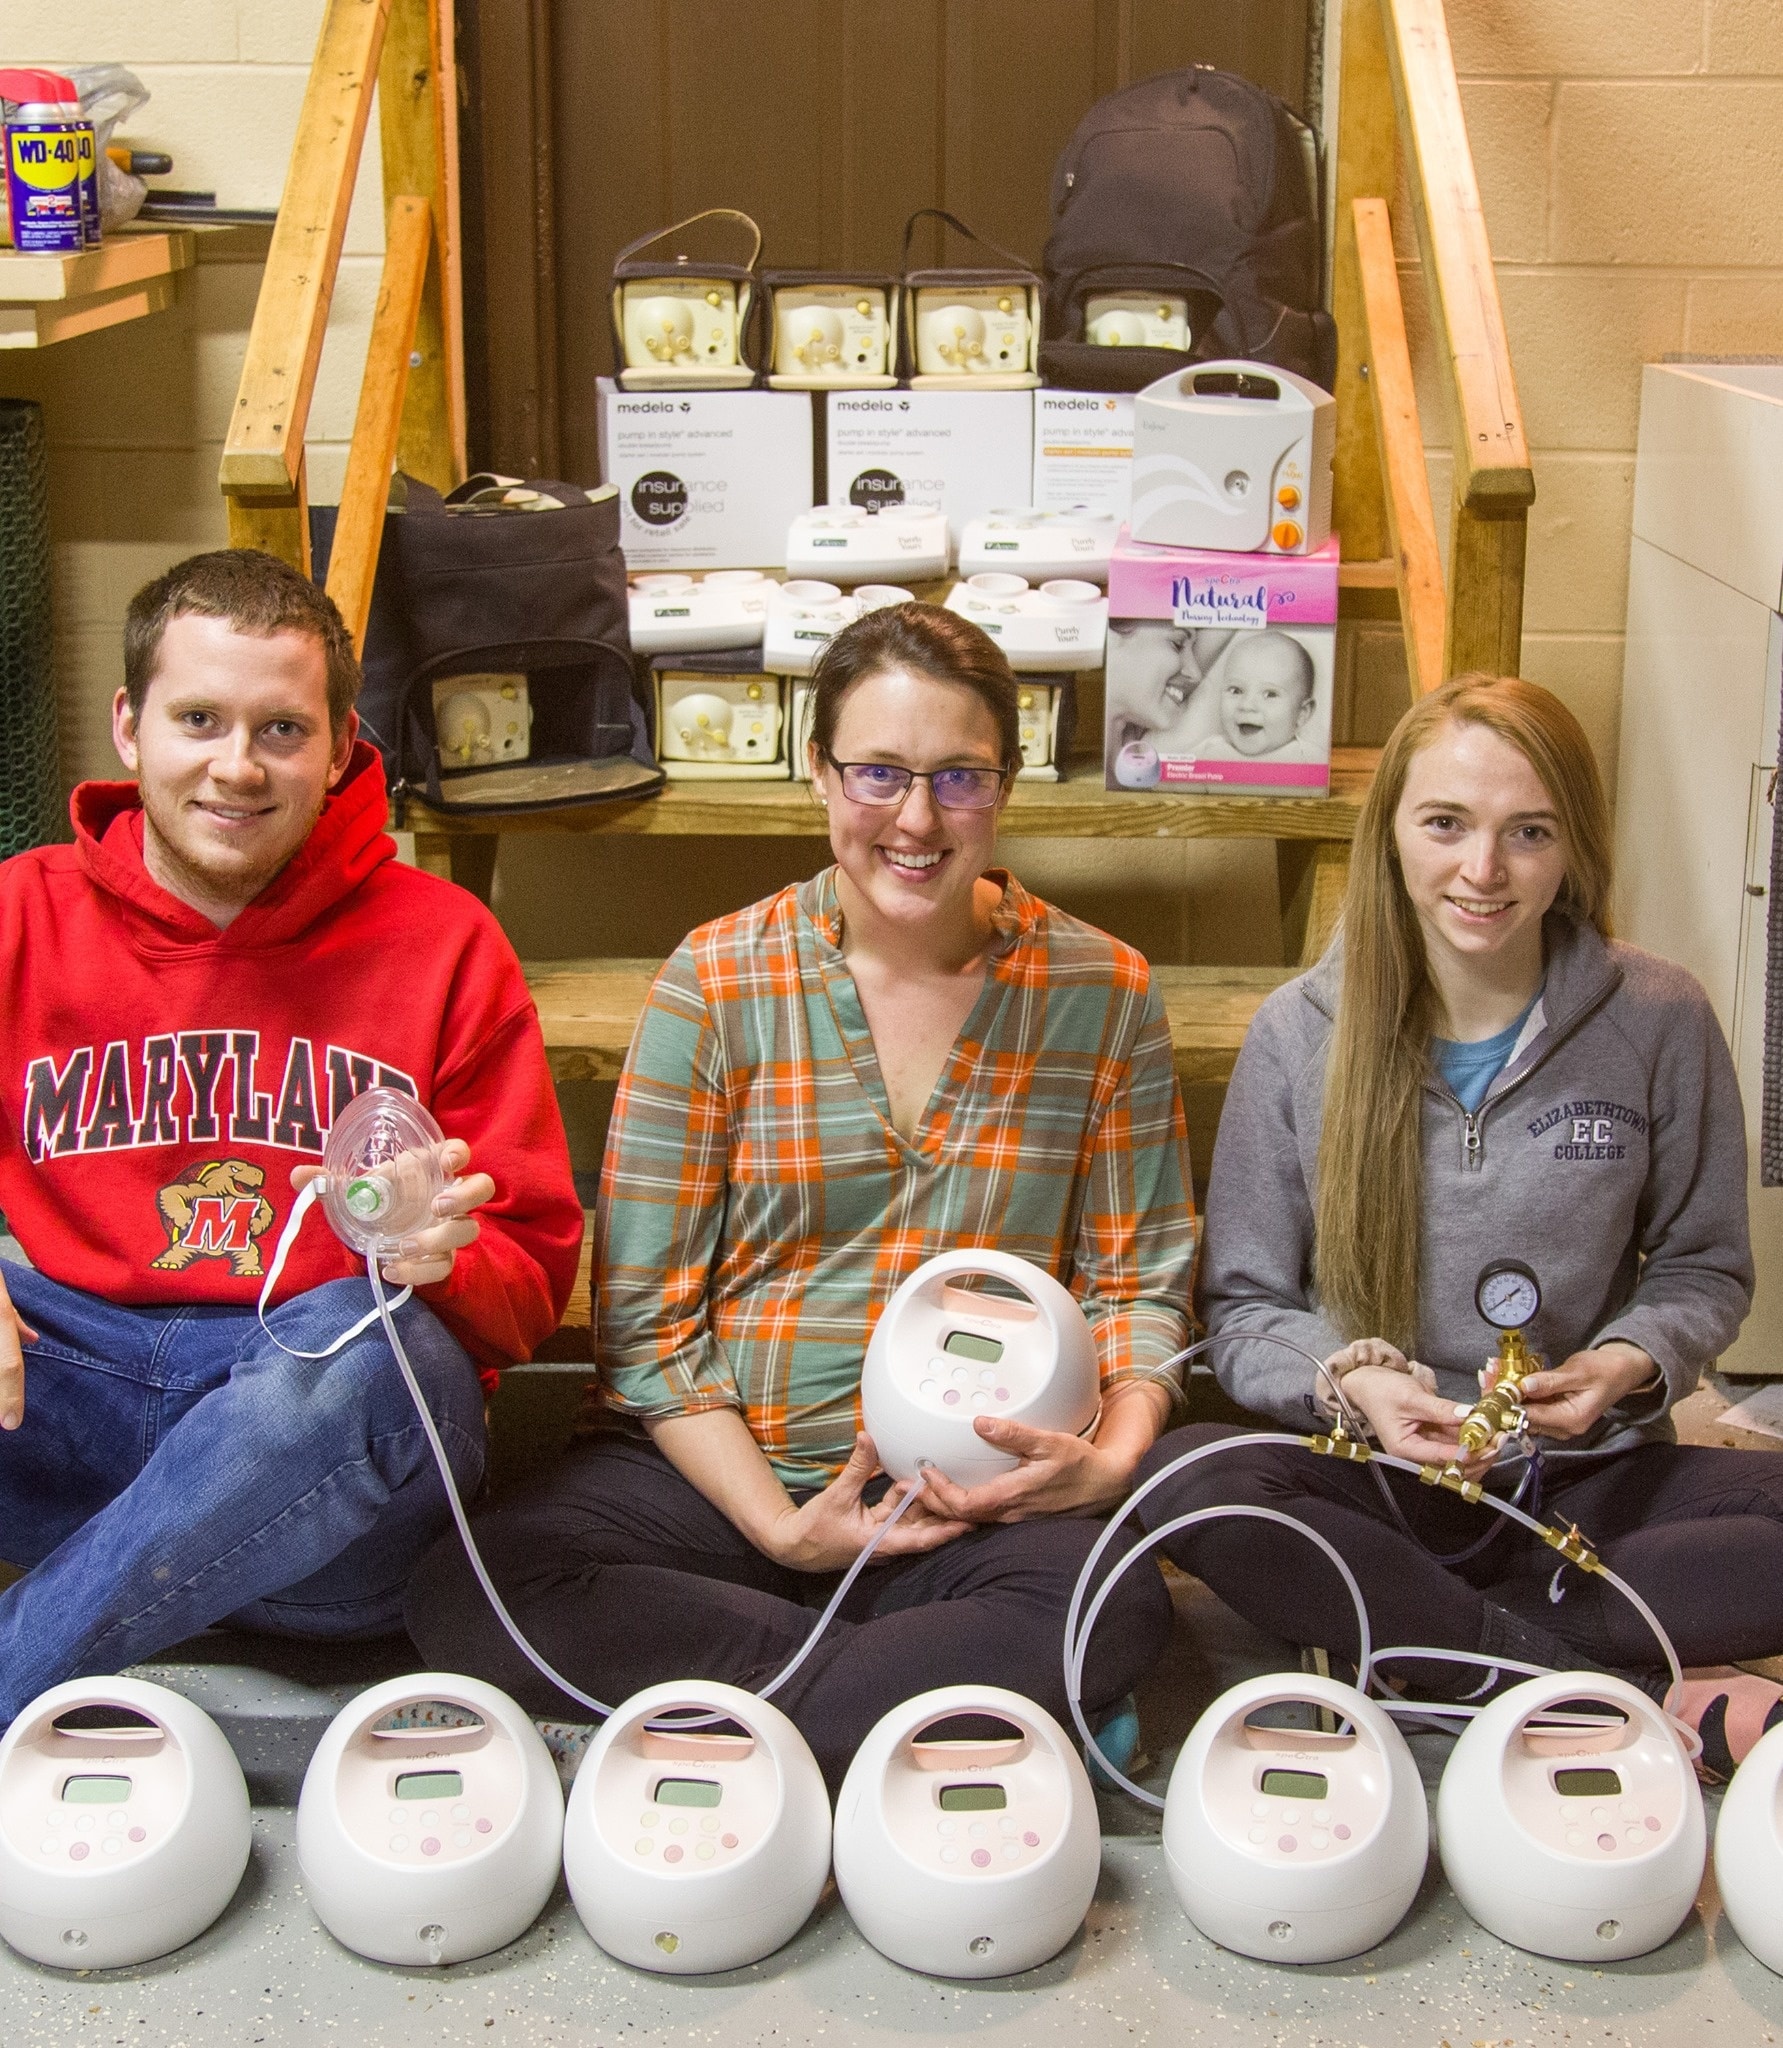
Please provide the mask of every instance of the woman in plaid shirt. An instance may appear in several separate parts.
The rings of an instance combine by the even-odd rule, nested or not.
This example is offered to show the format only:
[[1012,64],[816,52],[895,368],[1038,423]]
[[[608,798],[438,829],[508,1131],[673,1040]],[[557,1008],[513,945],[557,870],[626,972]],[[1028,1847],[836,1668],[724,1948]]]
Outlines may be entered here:
[[[932,1473],[813,1654],[779,1696],[834,1783],[877,1718],[914,1692],[961,1681],[1008,1685],[1065,1718],[1060,1653],[1065,1602],[1091,1544],[1171,1410],[1186,1333],[1194,1225],[1186,1138],[1166,1019],[1138,953],[1038,900],[992,862],[998,815],[1020,762],[1015,679],[992,640],[953,613],[913,603],[871,613],[832,641],[815,675],[811,749],[814,793],[828,808],[834,864],[809,881],[695,931],[658,976],[628,1058],[611,1122],[597,1217],[597,1353],[604,1404],[622,1426],[579,1446],[539,1487],[482,1517],[478,1538],[521,1627],[577,1683],[610,1700],[667,1677],[705,1676],[757,1688],[788,1662],[836,1580],[899,1503],[858,1423],[861,1364],[872,1326],[897,1286],[925,1259],[958,1246],[993,1245],[1045,1267],[1075,1292],[1094,1331],[1103,1377],[1103,1414],[1093,1442],[984,1416],[978,1432],[1020,1458],[1018,1469],[970,1490]],[[436,1550],[411,1596],[410,1630],[439,1667],[479,1671],[543,1712],[563,1704],[507,1644],[453,1540]],[[1171,1610],[1160,1576],[1150,1568],[1127,1574],[1099,1627],[1085,1687],[1092,1710],[1118,1702],[1165,1646]]]

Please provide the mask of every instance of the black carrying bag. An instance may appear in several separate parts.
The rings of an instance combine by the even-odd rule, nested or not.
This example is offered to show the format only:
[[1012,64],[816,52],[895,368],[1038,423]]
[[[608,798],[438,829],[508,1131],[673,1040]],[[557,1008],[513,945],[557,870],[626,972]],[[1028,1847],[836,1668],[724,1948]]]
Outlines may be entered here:
[[[1204,65],[1146,78],[1096,103],[1082,119],[1053,171],[1050,230],[1044,254],[1047,324],[1039,361],[1048,384],[1064,388],[1134,390],[1197,361],[1244,357],[1292,370],[1330,391],[1336,374],[1336,328],[1322,304],[1323,235],[1317,141],[1311,129],[1278,98],[1247,80]],[[1084,303],[1095,292],[1156,291],[1188,299],[1190,349],[1097,346],[1085,337]]]
[[[414,794],[441,812],[511,813],[652,794],[662,786],[632,660],[625,565],[620,549],[618,496],[610,489],[594,496],[568,483],[474,476],[446,498],[418,479],[397,477],[384,527],[362,658],[365,679],[357,707],[364,735],[379,748],[393,797]],[[435,721],[435,685],[454,677],[523,675],[532,717],[526,758],[458,769],[442,768]],[[312,574],[325,580],[336,509],[312,509]],[[539,498],[551,501],[551,509],[520,509]]]

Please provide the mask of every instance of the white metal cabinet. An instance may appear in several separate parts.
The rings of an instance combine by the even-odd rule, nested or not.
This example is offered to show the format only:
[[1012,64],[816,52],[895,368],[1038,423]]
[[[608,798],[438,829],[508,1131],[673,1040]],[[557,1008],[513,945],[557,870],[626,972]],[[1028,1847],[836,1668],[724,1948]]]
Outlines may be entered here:
[[1751,1318],[1721,1364],[1732,1373],[1783,1373],[1783,1190],[1759,1187],[1757,1149],[1762,1084],[1765,958],[1772,804],[1783,682],[1783,365],[1648,365],[1644,374],[1633,527],[1617,805],[1617,928],[1621,936],[1685,965],[1702,981],[1733,1048],[1745,1103],[1757,1293]]

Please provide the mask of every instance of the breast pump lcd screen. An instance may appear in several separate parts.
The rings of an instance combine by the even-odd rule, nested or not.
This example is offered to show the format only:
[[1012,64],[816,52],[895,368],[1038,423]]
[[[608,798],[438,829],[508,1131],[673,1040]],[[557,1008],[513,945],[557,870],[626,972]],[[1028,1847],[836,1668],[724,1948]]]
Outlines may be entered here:
[[1265,1770],[1260,1781],[1260,1790],[1265,1795],[1314,1801],[1323,1801],[1328,1794],[1329,1780],[1321,1774],[1283,1770]]
[[127,1801],[132,1787],[132,1779],[122,1776],[98,1775],[70,1776],[64,1783],[61,1796],[65,1803],[88,1804],[119,1804]]
[[1611,1770],[1602,1768],[1558,1769],[1553,1776],[1556,1792],[1565,1797],[1599,1797],[1620,1795],[1622,1787],[1618,1774]]
[[954,1331],[944,1339],[943,1348],[948,1353],[966,1357],[985,1363],[995,1363],[1001,1359],[1004,1347],[999,1341],[964,1331]]
[[395,1785],[395,1798],[405,1801],[425,1801],[455,1799],[463,1796],[464,1782],[461,1773],[446,1771],[405,1773],[398,1776]]
[[703,1808],[718,1807],[722,1797],[722,1786],[714,1781],[666,1778],[658,1782],[653,1796],[656,1803],[662,1805]]
[[1007,1795],[1003,1787],[995,1784],[971,1783],[943,1786],[939,1794],[939,1804],[942,1810],[949,1812],[1002,1810],[1007,1806]]

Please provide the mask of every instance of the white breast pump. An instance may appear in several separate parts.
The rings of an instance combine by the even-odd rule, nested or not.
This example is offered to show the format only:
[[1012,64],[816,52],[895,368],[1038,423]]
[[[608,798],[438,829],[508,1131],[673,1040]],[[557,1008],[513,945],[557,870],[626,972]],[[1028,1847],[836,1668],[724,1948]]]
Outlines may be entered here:
[[1783,1726],[1766,1731],[1741,1763],[1722,1800],[1714,1841],[1714,1869],[1722,1905],[1741,1941],[1769,1970],[1783,1975]]
[[253,1835],[249,1796],[240,1766],[217,1725],[192,1702],[160,1686],[122,1676],[69,1680],[43,1693],[13,1721],[0,1743],[0,1937],[39,1964],[81,1971],[134,1966],[184,1945],[209,1927],[229,1904],[248,1860]]
[[[1092,1432],[1100,1413],[1100,1377],[1094,1341],[1079,1304],[1055,1278],[1017,1256],[993,1249],[967,1249],[942,1254],[925,1262],[900,1285],[874,1327],[864,1363],[861,1390],[863,1422],[887,1474],[909,1481],[930,1463],[961,1487],[982,1483],[1020,1462],[976,1433],[977,1417],[1001,1416],[1040,1429],[1082,1436]],[[988,1278],[1004,1284],[1006,1292],[993,1294],[963,1283]]]

